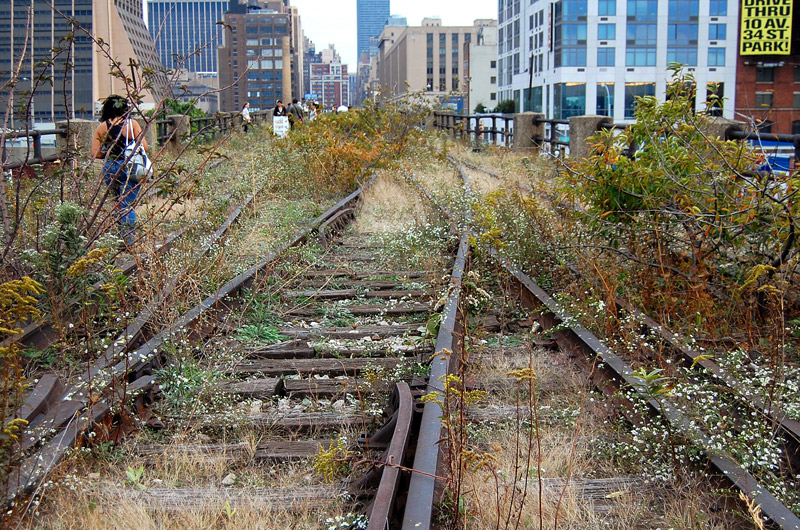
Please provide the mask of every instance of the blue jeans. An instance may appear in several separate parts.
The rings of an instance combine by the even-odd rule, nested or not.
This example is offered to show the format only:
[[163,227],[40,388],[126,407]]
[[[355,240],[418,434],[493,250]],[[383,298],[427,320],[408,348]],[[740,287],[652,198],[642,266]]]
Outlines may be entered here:
[[128,178],[127,172],[124,166],[123,160],[109,159],[105,164],[103,171],[105,184],[110,187],[111,194],[117,199],[116,209],[116,221],[120,231],[120,238],[128,245],[134,244],[135,236],[135,227],[136,217],[133,204],[137,197],[139,189],[138,183],[131,182]]

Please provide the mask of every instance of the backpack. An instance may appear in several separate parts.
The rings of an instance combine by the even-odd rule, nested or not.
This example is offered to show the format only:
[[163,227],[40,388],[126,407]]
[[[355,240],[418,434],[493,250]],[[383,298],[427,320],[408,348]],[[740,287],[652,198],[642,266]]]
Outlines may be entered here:
[[129,182],[138,183],[144,178],[150,176],[153,170],[152,165],[142,145],[137,143],[133,130],[132,124],[130,120],[126,120],[126,133],[127,143],[123,153],[123,158]]

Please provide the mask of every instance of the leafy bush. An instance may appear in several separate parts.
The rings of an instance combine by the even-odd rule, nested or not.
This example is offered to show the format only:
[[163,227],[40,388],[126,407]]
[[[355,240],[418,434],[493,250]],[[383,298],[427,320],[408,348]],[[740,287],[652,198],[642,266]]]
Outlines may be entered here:
[[512,113],[516,112],[516,104],[514,100],[510,99],[500,102],[495,109],[495,112],[500,113]]

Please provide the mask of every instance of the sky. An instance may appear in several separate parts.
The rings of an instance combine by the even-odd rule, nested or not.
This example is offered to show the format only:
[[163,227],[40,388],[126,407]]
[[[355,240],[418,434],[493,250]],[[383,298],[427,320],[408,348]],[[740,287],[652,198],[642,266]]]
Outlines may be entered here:
[[[333,43],[344,63],[348,64],[350,71],[354,72],[357,60],[357,35],[356,0],[290,0],[290,5],[298,7],[303,31],[315,44],[317,52],[327,47]],[[391,14],[406,17],[408,24],[412,26],[419,26],[423,17],[440,16],[443,26],[456,26],[471,25],[476,18],[497,18],[497,2],[493,0],[391,0],[390,7]]]

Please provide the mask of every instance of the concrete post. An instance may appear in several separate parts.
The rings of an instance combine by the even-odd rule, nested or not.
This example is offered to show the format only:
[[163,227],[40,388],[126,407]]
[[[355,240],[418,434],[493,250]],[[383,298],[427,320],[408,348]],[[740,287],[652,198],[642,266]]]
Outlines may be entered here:
[[157,151],[158,147],[157,136],[157,127],[154,120],[149,123],[145,118],[141,117],[133,118],[140,126],[144,132],[144,138],[149,148],[148,156],[153,156]]
[[540,123],[536,124],[536,120],[545,118],[543,114],[528,112],[514,114],[514,123],[513,140],[511,148],[515,151],[539,151],[541,138],[544,136],[544,124]]
[[95,130],[99,123],[90,120],[74,119],[68,122],[64,121],[56,122],[56,128],[69,128],[68,134],[65,136],[58,135],[56,139],[56,147],[64,160],[80,158],[85,159],[90,159],[90,151]]
[[741,121],[731,120],[720,117],[713,117],[708,119],[708,124],[705,128],[706,134],[711,137],[717,137],[726,140],[728,132],[736,130],[741,131],[746,130],[746,123]]
[[172,120],[172,123],[170,132],[171,136],[167,146],[174,153],[179,152],[191,134],[191,118],[186,115],[171,115],[167,117]]
[[424,119],[424,130],[435,132],[435,125],[436,119],[435,115],[433,111],[429,112]]
[[599,131],[601,122],[613,122],[612,118],[606,116],[592,115],[585,115],[583,116],[573,116],[569,118],[569,139],[569,158],[577,160],[586,158],[590,155],[588,138],[594,135]]

